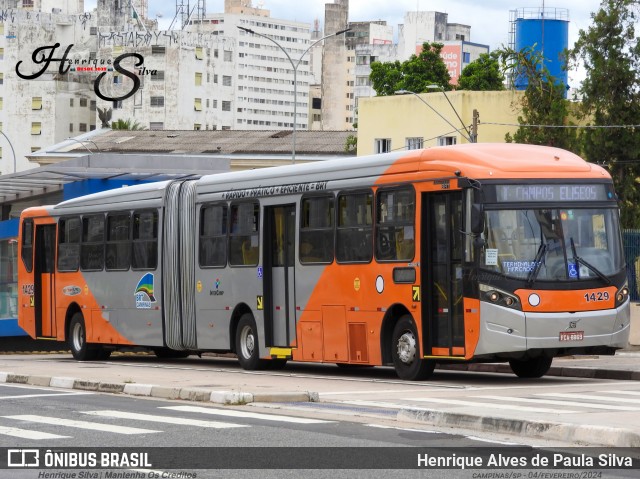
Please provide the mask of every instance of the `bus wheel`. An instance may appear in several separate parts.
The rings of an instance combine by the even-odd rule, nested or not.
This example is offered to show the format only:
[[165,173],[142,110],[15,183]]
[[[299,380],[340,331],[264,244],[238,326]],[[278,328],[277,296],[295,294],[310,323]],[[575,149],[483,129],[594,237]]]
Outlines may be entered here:
[[260,360],[259,345],[259,340],[255,320],[251,314],[245,313],[239,320],[236,332],[236,352],[239,362],[243,369],[247,370],[266,369],[268,361]]
[[512,359],[508,361],[512,370],[519,378],[539,378],[545,375],[550,369],[553,358],[544,356],[525,360],[520,360]]
[[435,361],[425,360],[420,357],[417,331],[414,322],[410,316],[406,315],[399,319],[394,328],[392,339],[392,353],[395,370],[399,378],[406,380],[418,380],[427,379],[433,372],[435,368]]
[[88,345],[86,341],[86,329],[84,319],[82,313],[79,312],[74,314],[71,320],[69,330],[68,344],[74,358],[79,361],[92,360],[97,358],[99,349],[95,347]]

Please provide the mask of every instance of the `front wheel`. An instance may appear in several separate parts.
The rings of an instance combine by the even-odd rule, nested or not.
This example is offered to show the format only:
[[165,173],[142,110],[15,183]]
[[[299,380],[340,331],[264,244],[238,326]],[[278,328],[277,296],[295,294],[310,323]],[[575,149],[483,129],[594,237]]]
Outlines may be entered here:
[[98,358],[100,348],[86,343],[86,329],[84,319],[82,313],[78,312],[73,315],[70,324],[69,329],[68,344],[74,358],[79,361],[93,360]]
[[426,379],[431,376],[435,368],[435,362],[430,360],[421,359],[417,330],[413,320],[408,314],[399,319],[394,328],[392,339],[392,354],[395,371],[399,378],[413,381]]
[[520,360],[512,359],[508,361],[512,370],[519,378],[539,378],[545,375],[549,370],[551,366],[553,358],[544,356],[525,360]]
[[237,357],[243,369],[248,370],[256,370],[268,368],[268,361],[260,359],[259,341],[256,324],[254,318],[250,313],[245,313],[240,319],[237,326],[235,344]]

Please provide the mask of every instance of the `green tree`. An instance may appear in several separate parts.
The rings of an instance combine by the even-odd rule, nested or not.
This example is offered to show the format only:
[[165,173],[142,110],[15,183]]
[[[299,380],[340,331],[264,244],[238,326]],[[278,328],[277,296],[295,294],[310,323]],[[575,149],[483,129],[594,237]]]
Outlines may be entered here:
[[497,54],[507,66],[508,73],[515,79],[524,80],[527,85],[519,103],[522,114],[518,116],[518,121],[521,125],[513,136],[508,133],[505,137],[506,142],[512,142],[551,146],[562,148],[578,153],[580,149],[580,144],[576,128],[565,128],[574,125],[569,121],[570,111],[570,102],[564,98],[566,89],[564,84],[551,75],[544,64],[544,58],[541,52],[537,51],[531,46],[518,51],[507,49],[500,50]]
[[421,93],[427,91],[427,86],[436,84],[447,90],[451,89],[450,83],[451,79],[446,66],[440,55],[444,44],[425,42],[419,55],[412,55],[409,60],[402,62],[397,61],[384,63],[378,62],[372,62],[370,78],[372,85],[378,96],[394,95],[397,90],[406,90],[416,93]]
[[637,208],[640,203],[640,137],[634,129],[620,125],[640,125],[640,47],[635,31],[640,2],[636,0],[603,0],[599,10],[591,15],[592,23],[588,29],[579,31],[578,41],[568,53],[573,66],[581,62],[587,74],[579,89],[582,99],[582,112],[592,125],[603,127],[586,129],[584,133],[584,154],[589,161],[600,163],[606,163],[613,178],[621,201],[621,215],[623,228],[640,228],[640,215]]
[[115,130],[145,130],[146,128],[136,121],[129,119],[125,120],[119,119],[111,123],[111,128]]
[[488,54],[481,54],[478,59],[468,64],[462,71],[458,81],[458,90],[487,91],[505,90],[504,80],[505,82],[505,76],[500,61],[500,53],[495,51]]

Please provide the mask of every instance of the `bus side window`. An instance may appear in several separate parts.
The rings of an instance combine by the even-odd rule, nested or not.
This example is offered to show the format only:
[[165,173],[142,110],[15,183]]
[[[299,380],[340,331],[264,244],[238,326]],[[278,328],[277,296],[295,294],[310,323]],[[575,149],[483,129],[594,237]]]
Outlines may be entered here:
[[34,231],[33,224],[33,220],[29,219],[23,221],[22,229],[22,235],[21,254],[22,260],[27,272],[32,272],[33,266],[33,235]]
[[403,189],[382,190],[377,193],[376,202],[377,213],[376,222],[376,260],[381,261],[405,261],[413,259],[415,251],[415,194],[413,188],[401,188]]
[[104,226],[105,220],[103,215],[83,216],[82,223],[82,242],[80,250],[80,266],[83,271],[91,270],[95,271],[102,270],[104,266]]
[[372,212],[373,196],[371,192],[357,193],[339,194],[338,199],[337,248],[337,260],[342,263],[355,262],[369,262],[372,257],[372,236],[373,229]]
[[157,211],[142,211],[133,213],[133,244],[132,269],[154,269],[157,267],[158,245],[158,215]]
[[123,214],[114,214],[107,217],[106,259],[105,264],[107,270],[128,270],[130,265],[131,250],[130,235],[130,216],[127,212]]
[[59,271],[66,272],[74,272],[78,270],[80,262],[81,226],[81,222],[79,216],[59,219],[58,252],[58,256],[57,267]]
[[230,235],[229,242],[229,262],[231,266],[240,266],[257,265],[259,258],[259,203],[240,203],[231,205]]
[[300,226],[299,247],[299,257],[301,263],[332,263],[334,256],[334,220],[335,216],[333,196],[319,196],[313,197],[303,198],[301,208],[302,214]]
[[199,258],[199,263],[201,267],[225,267],[227,259],[227,205],[208,205],[201,208],[200,217]]

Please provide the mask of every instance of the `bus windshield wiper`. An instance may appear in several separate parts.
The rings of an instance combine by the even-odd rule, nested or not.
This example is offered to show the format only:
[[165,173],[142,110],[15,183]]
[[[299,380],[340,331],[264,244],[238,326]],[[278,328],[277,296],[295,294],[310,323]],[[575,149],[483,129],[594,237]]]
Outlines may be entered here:
[[531,288],[536,279],[539,273],[542,263],[542,259],[547,249],[547,244],[542,242],[535,257],[534,262],[534,267],[529,274],[527,280],[527,287]]
[[611,285],[611,280],[606,276],[602,272],[592,265],[585,260],[578,256],[573,238],[571,236],[570,241],[573,257],[574,262],[577,264],[581,264],[588,268],[588,269],[594,273],[608,285]]

